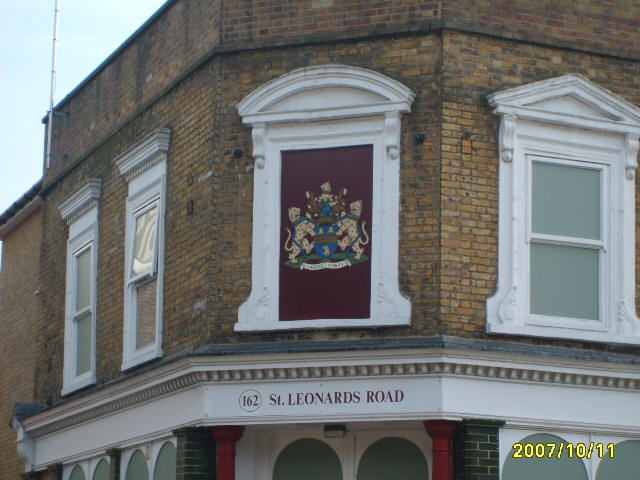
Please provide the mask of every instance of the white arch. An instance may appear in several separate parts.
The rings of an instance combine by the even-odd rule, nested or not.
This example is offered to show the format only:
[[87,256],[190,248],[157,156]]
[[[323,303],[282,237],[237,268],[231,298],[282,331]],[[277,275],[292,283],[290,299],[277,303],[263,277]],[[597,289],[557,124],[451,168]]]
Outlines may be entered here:
[[298,69],[283,75],[259,87],[242,100],[237,107],[244,123],[252,124],[257,122],[272,123],[288,121],[329,119],[368,116],[389,112],[409,112],[415,94],[409,88],[381,73],[353,66],[329,64]]

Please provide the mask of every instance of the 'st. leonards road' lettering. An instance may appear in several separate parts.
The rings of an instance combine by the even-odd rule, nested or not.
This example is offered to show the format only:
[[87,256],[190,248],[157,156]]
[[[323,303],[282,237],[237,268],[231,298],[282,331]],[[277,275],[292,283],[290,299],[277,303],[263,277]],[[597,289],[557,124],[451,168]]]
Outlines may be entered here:
[[341,405],[367,403],[365,404],[398,403],[403,401],[405,397],[404,390],[383,390],[349,391],[307,392],[298,392],[285,394],[271,393],[269,396],[269,406],[300,406],[323,405]]

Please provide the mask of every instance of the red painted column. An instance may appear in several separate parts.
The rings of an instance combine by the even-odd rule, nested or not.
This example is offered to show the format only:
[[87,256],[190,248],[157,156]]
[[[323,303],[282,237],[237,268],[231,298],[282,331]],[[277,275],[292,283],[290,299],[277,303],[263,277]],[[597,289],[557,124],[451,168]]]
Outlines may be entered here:
[[425,429],[433,440],[433,480],[453,480],[453,458],[452,441],[456,433],[457,424],[453,421],[443,420],[436,420],[432,421],[424,421]]
[[216,480],[235,480],[235,467],[236,445],[237,441],[242,437],[245,427],[241,426],[217,426],[210,427],[212,435],[217,444],[217,471]]

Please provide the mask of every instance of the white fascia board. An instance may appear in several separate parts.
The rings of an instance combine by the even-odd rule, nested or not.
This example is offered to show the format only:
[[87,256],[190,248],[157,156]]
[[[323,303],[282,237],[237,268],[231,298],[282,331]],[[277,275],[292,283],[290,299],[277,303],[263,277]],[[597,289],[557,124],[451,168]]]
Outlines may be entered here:
[[[28,433],[54,422],[73,416],[141,392],[146,389],[189,375],[198,383],[245,383],[269,381],[269,375],[264,375],[257,370],[272,370],[278,379],[285,370],[299,370],[303,373],[296,378],[288,374],[282,381],[328,379],[324,374],[318,376],[312,371],[305,373],[305,369],[333,367],[331,375],[343,372],[339,379],[370,378],[372,371],[362,373],[350,367],[379,366],[377,376],[385,377],[397,374],[393,367],[425,363],[446,363],[460,366],[461,370],[442,370],[441,375],[466,375],[466,367],[479,366],[486,370],[488,377],[522,383],[518,378],[510,379],[506,370],[530,370],[536,372],[540,382],[554,383],[554,375],[582,375],[601,378],[614,377],[632,381],[640,381],[640,365],[604,362],[511,353],[445,349],[393,349],[381,351],[332,352],[322,352],[252,355],[233,355],[189,357],[130,379],[25,419],[23,423]],[[420,373],[407,368],[405,374],[409,377]],[[599,388],[595,383],[584,388]]]
[[[172,429],[188,426],[202,426],[231,424],[252,425],[343,422],[370,422],[439,419],[460,420],[464,418],[503,420],[509,424],[539,428],[555,425],[568,430],[640,436],[640,423],[636,406],[640,398],[640,389],[611,388],[601,385],[567,385],[556,381],[553,362],[573,376],[585,371],[600,375],[606,370],[619,374],[611,365],[595,367],[588,362],[577,368],[578,360],[542,359],[523,358],[511,360],[516,356],[485,352],[433,351],[346,352],[340,360],[334,353],[326,353],[313,360],[313,354],[287,355],[286,361],[281,355],[202,357],[175,362],[185,370],[199,376],[203,382],[108,413],[94,416],[83,422],[34,438],[36,468],[52,463],[73,461],[99,454],[112,447],[125,448],[168,435]],[[246,412],[240,409],[238,399],[249,388],[262,393],[262,401],[267,403],[272,395],[290,392],[312,392],[401,389],[406,394],[406,402],[398,404],[320,406],[295,406]],[[288,369],[297,365],[320,366],[341,363],[345,365],[371,364],[381,366],[378,375],[335,376],[326,378],[304,377],[301,370],[296,378],[258,377],[255,368],[267,367]],[[457,362],[459,366],[434,374],[395,375],[393,367],[424,360]],[[524,381],[509,377],[509,367],[526,367],[541,371],[537,381]],[[235,372],[225,381],[214,382],[210,371],[223,368],[225,364]],[[51,420],[49,411],[25,421],[27,431]],[[492,377],[467,375],[465,365],[478,365],[494,372]],[[156,371],[128,383],[143,387],[146,382],[157,383],[162,376]],[[640,365],[623,365],[626,374],[640,379]],[[77,413],[87,400],[79,399],[67,408],[66,416]],[[163,374],[179,375],[179,369],[167,366]],[[132,393],[119,385],[120,398]],[[105,399],[112,389],[88,397],[101,396]]]
[[196,424],[204,415],[202,399],[206,387],[202,386],[191,389],[183,390],[171,396],[158,398],[150,402],[139,404],[134,407],[122,410],[115,414],[105,415],[92,420],[39,438],[35,440],[34,470],[39,470],[53,463],[68,463],[103,454],[107,450],[113,448],[122,448],[131,445],[146,443],[155,439],[170,435],[173,429]]

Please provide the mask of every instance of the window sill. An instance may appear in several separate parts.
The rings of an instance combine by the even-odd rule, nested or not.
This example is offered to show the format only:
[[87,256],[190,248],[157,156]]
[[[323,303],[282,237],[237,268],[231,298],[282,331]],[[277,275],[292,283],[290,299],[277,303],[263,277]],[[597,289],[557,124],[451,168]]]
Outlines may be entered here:
[[354,328],[373,327],[396,326],[406,326],[410,325],[410,311],[406,314],[392,317],[357,319],[328,319],[306,320],[268,321],[259,321],[236,323],[235,327],[235,331],[262,331],[285,330],[313,329],[330,328]]
[[492,334],[504,334],[553,338],[573,340],[582,340],[602,343],[602,342],[632,345],[640,345],[640,336],[628,335],[613,333],[605,331],[583,330],[563,327],[531,325],[510,325],[491,323],[487,323],[487,333]]
[[87,386],[95,384],[97,381],[96,375],[92,372],[88,372],[84,374],[76,377],[64,382],[63,388],[61,391],[61,395],[64,396],[74,392],[83,388]]
[[140,365],[149,361],[162,357],[162,351],[160,347],[154,344],[152,344],[142,349],[130,354],[125,356],[121,365],[121,371],[124,371]]

